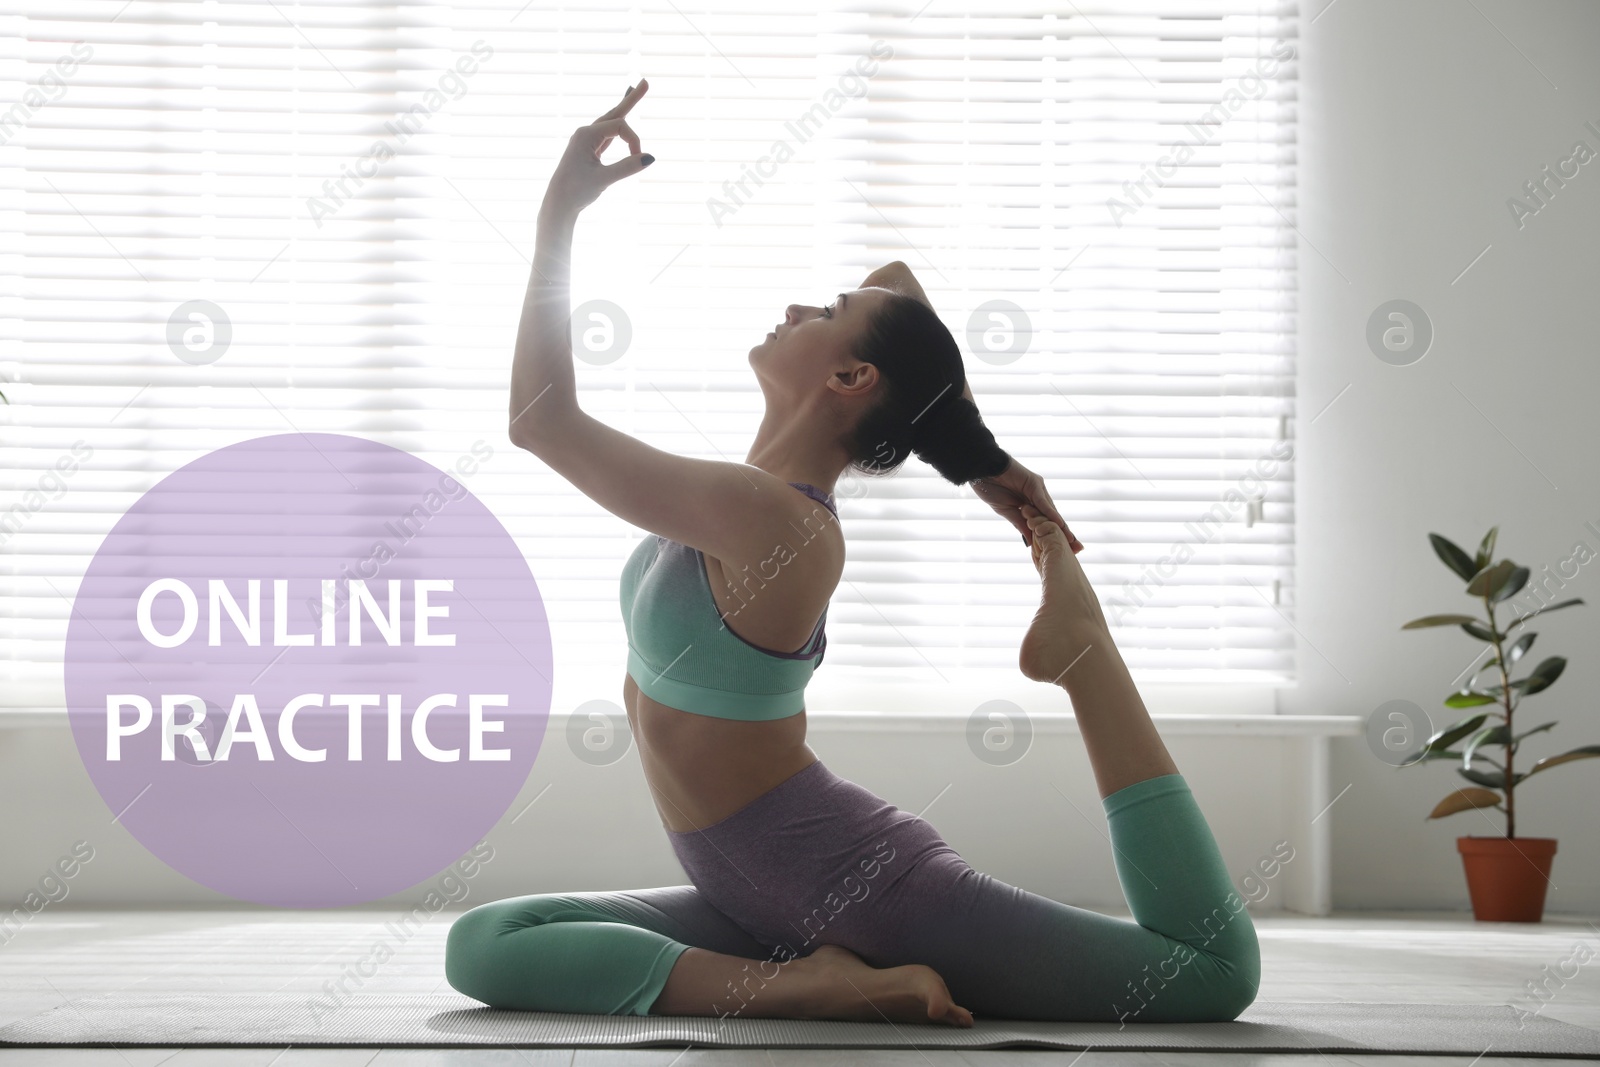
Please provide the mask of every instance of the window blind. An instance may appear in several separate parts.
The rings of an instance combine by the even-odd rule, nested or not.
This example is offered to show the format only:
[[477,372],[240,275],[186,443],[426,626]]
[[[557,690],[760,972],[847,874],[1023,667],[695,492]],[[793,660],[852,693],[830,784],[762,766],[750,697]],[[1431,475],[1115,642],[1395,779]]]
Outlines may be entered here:
[[[61,707],[62,644],[74,589],[111,524],[163,475],[216,448],[269,433],[334,431],[382,441],[450,470],[463,455],[479,459],[465,483],[516,535],[545,597],[557,659],[555,711],[620,694],[625,650],[616,597],[620,565],[640,536],[505,440],[508,367],[544,184],[572,129],[608,109],[642,73],[653,87],[630,119],[658,163],[607,191],[578,221],[573,296],[581,403],[608,423],[674,453],[743,461],[762,408],[745,356],[791,303],[824,304],[890,259],[908,263],[964,349],[974,397],[1004,447],[1042,474],[1087,551],[1080,557],[1141,680],[1276,685],[1293,679],[1294,14],[1292,4],[891,3],[788,10],[751,1],[542,5],[512,0],[426,4],[54,0],[5,6],[0,78],[0,333],[5,338],[0,576],[7,707]],[[962,680],[1015,677],[1016,650],[1038,599],[1037,579],[1015,532],[978,500],[913,460],[889,479],[843,478],[836,489],[850,554],[830,611],[824,680],[896,679],[911,701]]]

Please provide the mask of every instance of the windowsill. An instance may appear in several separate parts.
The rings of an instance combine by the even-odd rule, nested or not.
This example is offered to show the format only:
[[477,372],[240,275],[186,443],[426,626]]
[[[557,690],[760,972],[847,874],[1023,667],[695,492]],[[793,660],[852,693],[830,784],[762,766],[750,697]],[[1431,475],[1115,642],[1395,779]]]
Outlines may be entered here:
[[[1353,715],[1311,715],[1180,713],[1151,713],[1151,718],[1164,736],[1195,736],[1214,735],[1295,737],[1359,735],[1363,729],[1363,718]],[[865,731],[963,733],[968,729],[969,715],[827,710],[808,713],[808,726],[819,732],[861,732]],[[1079,733],[1076,716],[1069,710],[1028,713],[1028,720],[1035,733]]]
[[[1047,721],[1056,718],[1073,719],[1067,692],[1057,686],[1028,680],[1015,670],[940,669],[936,677],[931,670],[840,668],[830,673],[825,662],[806,689],[806,707],[816,721],[837,713],[851,716],[876,714],[900,720],[941,721],[953,718],[963,721],[985,704],[999,701],[1011,704],[1031,718]],[[1139,682],[1138,689],[1152,717],[1203,715],[1238,717],[1275,717],[1278,690],[1288,684],[1164,680]]]

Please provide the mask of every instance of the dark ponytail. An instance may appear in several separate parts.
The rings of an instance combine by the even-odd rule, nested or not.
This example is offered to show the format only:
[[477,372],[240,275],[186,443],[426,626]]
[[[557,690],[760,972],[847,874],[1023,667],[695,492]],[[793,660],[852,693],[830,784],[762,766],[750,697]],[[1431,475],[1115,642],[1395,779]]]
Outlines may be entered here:
[[977,407],[964,396],[965,376],[958,344],[930,307],[908,296],[894,294],[885,300],[858,343],[855,358],[877,367],[885,386],[883,397],[859,420],[851,444],[852,469],[869,476],[892,473],[913,453],[955,485],[1002,473],[1012,461],[983,422]]

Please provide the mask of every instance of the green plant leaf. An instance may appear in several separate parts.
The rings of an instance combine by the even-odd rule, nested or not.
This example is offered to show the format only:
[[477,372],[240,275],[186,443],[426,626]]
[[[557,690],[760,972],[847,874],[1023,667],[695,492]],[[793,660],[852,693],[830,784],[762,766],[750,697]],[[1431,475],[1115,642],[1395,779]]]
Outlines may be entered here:
[[1491,593],[1491,602],[1501,602],[1515,595],[1523,589],[1527,582],[1530,574],[1529,568],[1516,565],[1504,583]]
[[1498,526],[1491,528],[1481,542],[1474,561],[1476,569],[1480,570],[1489,564],[1492,560],[1494,547],[1497,538]]
[[1496,634],[1480,623],[1475,621],[1461,624],[1461,629],[1468,634],[1486,643],[1494,643]]
[[1551,611],[1559,610],[1570,606],[1581,605],[1585,603],[1581,598],[1575,598],[1570,600],[1548,605],[1526,615],[1519,617],[1509,624],[1508,629],[1524,624],[1545,613]]
[[1429,752],[1441,752],[1457,741],[1478,729],[1488,718],[1487,714],[1480,713],[1463,719],[1428,738],[1425,748]]
[[1437,555],[1449,568],[1464,580],[1470,581],[1480,568],[1475,566],[1473,557],[1469,556],[1456,544],[1438,534],[1430,533],[1429,538]]
[[1472,769],[1473,758],[1480,746],[1487,744],[1506,744],[1510,736],[1505,726],[1500,724],[1485,727],[1474,733],[1463,748],[1463,768]]
[[1525,774],[1519,777],[1527,777],[1557,765],[1581,759],[1600,757],[1600,745],[1587,745],[1556,756],[1546,757],[1535,762]]
[[1457,692],[1452,694],[1444,700],[1443,705],[1454,708],[1465,708],[1497,703],[1496,698],[1486,693],[1474,692]]
[[1509,581],[1517,565],[1508,559],[1502,561],[1477,573],[1470,581],[1466,590],[1468,594],[1479,597],[1490,596]]
[[1536,638],[1537,634],[1533,632],[1526,632],[1508,649],[1508,664],[1513,664],[1520,660],[1532,646]]
[[1480,623],[1479,619],[1474,616],[1459,614],[1441,614],[1427,616],[1412,620],[1401,627],[1402,630],[1469,623]]
[[1482,786],[1498,789],[1504,789],[1504,775],[1502,771],[1485,772],[1458,767],[1456,772],[1468,780]]
[[1522,739],[1533,734],[1550,729],[1557,725],[1556,721],[1552,721],[1518,734],[1513,738],[1512,753],[1516,752]]
[[1567,662],[1564,657],[1553,656],[1546,659],[1527,677],[1511,682],[1512,687],[1521,690],[1524,696],[1539,692],[1550,687],[1563,672]]
[[1427,818],[1431,819],[1442,818],[1462,811],[1494,806],[1498,808],[1500,801],[1500,794],[1482,788],[1470,788],[1455,791],[1439,802]]

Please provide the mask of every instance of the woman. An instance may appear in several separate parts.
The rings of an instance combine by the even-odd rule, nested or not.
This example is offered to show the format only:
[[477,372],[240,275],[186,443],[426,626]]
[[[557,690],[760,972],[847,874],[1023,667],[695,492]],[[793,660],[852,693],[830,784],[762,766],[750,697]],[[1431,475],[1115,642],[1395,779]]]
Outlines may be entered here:
[[[1204,819],[1159,737],[1112,640],[1069,533],[1039,478],[1001,451],[970,400],[958,347],[903,264],[885,266],[827,308],[790,305],[782,323],[749,353],[767,410],[744,464],[668,455],[600,423],[579,409],[570,354],[569,259],[575,216],[609,184],[650,164],[624,117],[648,88],[642,80],[619,105],[573,135],[541,205],[535,265],[519,329],[512,379],[510,436],[615,515],[658,535],[639,544],[622,575],[622,608],[630,645],[624,702],[663,827],[693,885],[631,891],[533,895],[479,905],[452,924],[445,964],[455,989],[495,1007],[543,1011],[883,1020],[972,1026],[974,1015],[1046,1020],[1232,1020],[1254,999],[1259,973],[1258,943]],[[927,823],[832,773],[805,744],[804,684],[824,656],[826,607],[845,560],[830,488],[845,470],[892,471],[913,451],[955,484],[967,483],[1019,528],[1042,579],[1042,601],[1019,654],[1024,675],[1067,690],[1096,777],[1132,922],[1068,906],[1000,882],[969,867]],[[618,136],[632,154],[606,166],[597,157]]]

